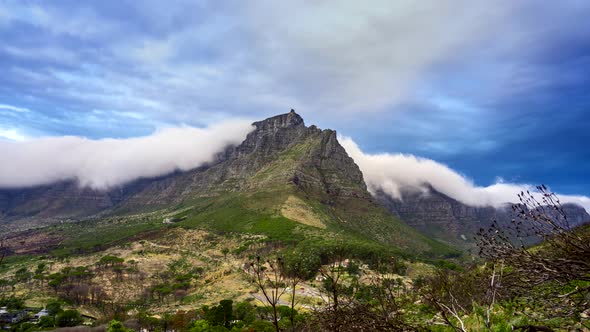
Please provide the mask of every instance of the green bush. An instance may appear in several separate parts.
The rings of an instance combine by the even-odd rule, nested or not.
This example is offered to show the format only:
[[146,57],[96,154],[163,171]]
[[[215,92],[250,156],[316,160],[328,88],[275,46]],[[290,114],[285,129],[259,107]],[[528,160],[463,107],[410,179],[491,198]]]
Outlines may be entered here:
[[127,328],[120,322],[116,320],[111,320],[108,326],[107,331],[108,332],[133,332],[133,330]]
[[192,325],[189,330],[191,332],[204,332],[209,331],[211,326],[207,320],[198,320],[194,322],[193,321]]
[[25,308],[23,299],[12,296],[8,298],[4,298],[0,299],[0,307],[7,307],[8,310],[20,310]]
[[251,303],[247,302],[240,302],[235,306],[234,313],[236,319],[242,321],[247,324],[249,324],[256,320],[255,312],[255,308]]
[[62,312],[62,304],[58,301],[53,301],[47,304],[45,309],[47,310],[50,316],[54,316]]
[[266,332],[274,332],[275,328],[273,324],[267,321],[265,321],[257,320],[248,326],[248,329],[245,330],[249,331]]
[[55,327],[55,320],[53,316],[44,316],[40,318],[38,325],[39,327],[44,329],[49,328]]
[[67,310],[57,315],[57,317],[56,322],[59,327],[71,327],[80,325],[83,321],[81,316],[79,312],[75,310]]

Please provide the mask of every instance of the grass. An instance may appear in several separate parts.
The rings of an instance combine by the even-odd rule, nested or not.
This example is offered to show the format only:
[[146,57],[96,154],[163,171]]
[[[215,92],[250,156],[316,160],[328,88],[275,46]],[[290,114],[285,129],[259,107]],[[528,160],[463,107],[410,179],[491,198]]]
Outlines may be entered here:
[[100,220],[82,221],[70,224],[54,226],[54,230],[62,235],[65,240],[60,243],[58,247],[52,250],[51,254],[57,257],[63,257],[71,255],[103,250],[118,243],[124,242],[129,238],[138,234],[155,230],[168,226],[163,224],[161,219],[153,217],[151,218],[142,217],[134,218],[123,218],[111,217],[111,218]]
[[204,227],[211,230],[222,233],[247,233],[263,235],[267,237],[271,240],[281,240],[286,242],[303,240],[306,230],[310,230],[313,228],[293,221],[284,217],[273,214],[269,207],[262,204],[253,210],[247,206],[250,199],[260,202],[262,202],[261,196],[248,197],[241,194],[231,194],[223,197],[203,198],[200,202],[196,202],[194,209],[186,215],[186,220],[178,224],[189,227]]
[[0,273],[3,273],[7,271],[13,267],[17,265],[20,265],[32,262],[33,261],[37,258],[36,256],[28,255],[11,255],[13,256],[8,256],[4,258],[4,259],[1,266],[0,264]]

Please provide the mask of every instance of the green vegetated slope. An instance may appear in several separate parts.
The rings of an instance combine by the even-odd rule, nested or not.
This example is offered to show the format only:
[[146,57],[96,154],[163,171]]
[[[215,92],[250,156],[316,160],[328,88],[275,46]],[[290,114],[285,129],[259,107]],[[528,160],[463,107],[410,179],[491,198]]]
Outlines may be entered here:
[[334,130],[322,130],[314,126],[307,127],[295,111],[254,123],[255,128],[240,145],[228,148],[210,165],[187,172],[181,172],[157,179],[143,180],[142,185],[121,189],[120,202],[114,207],[83,221],[57,225],[37,231],[49,238],[47,245],[60,255],[100,250],[139,234],[148,234],[162,228],[179,227],[202,227],[222,233],[232,232],[263,235],[268,241],[274,241],[285,246],[295,247],[302,243],[341,243],[351,246],[371,247],[373,252],[387,252],[420,257],[445,257],[457,255],[457,251],[445,244],[429,238],[399,220],[376,201],[368,192],[361,171],[339,143]]
[[[252,176],[244,187],[249,189],[238,192],[230,192],[208,197],[200,197],[187,200],[180,206],[191,208],[175,216],[177,220],[182,220],[181,225],[194,226],[205,226],[221,232],[244,232],[265,235],[271,240],[282,241],[287,244],[303,241],[321,240],[348,241],[352,243],[370,243],[380,246],[393,248],[401,253],[420,256],[442,256],[456,254],[454,250],[446,245],[426,237],[405,224],[372,200],[364,188],[342,179],[341,174],[325,174],[336,170],[328,168],[318,169],[317,164],[308,162],[324,144],[322,135],[316,135],[308,138],[284,151],[276,154],[275,158]],[[322,179],[331,178],[345,183],[337,183],[341,187],[352,188],[357,191],[351,195],[333,195],[309,185],[304,185],[293,180],[293,174],[306,174],[309,178]]]
[[[337,141],[335,131],[299,126],[287,126],[260,138],[249,137],[243,145],[251,141],[257,147],[235,158],[231,158],[206,169],[179,175],[177,179],[156,184],[130,202],[114,212],[110,217],[66,226],[60,225],[64,240],[60,245],[61,253],[83,250],[99,249],[138,233],[152,231],[164,227],[202,227],[222,233],[232,232],[264,235],[268,241],[279,242],[286,246],[295,247],[301,243],[342,243],[348,246],[366,247],[375,252],[387,252],[420,257],[440,257],[458,255],[457,251],[443,243],[428,238],[399,220],[374,200],[367,191],[360,171]],[[295,136],[283,146],[275,147],[276,136]],[[162,205],[150,200],[157,196],[162,196],[159,202],[166,202],[168,206],[162,209]],[[160,192],[185,193],[173,195],[174,201]],[[164,224],[163,219],[168,219],[173,224]]]

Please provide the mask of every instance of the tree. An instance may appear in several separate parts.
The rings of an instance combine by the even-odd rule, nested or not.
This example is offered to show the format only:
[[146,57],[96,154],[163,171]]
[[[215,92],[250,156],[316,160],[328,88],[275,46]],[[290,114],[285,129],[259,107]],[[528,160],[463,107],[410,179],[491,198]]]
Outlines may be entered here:
[[278,306],[280,298],[286,291],[285,280],[282,270],[284,270],[283,260],[279,257],[274,261],[267,261],[266,264],[261,260],[260,256],[256,256],[256,260],[250,263],[250,268],[254,276],[254,282],[258,287],[262,293],[266,301],[270,306],[272,310],[273,325],[274,325],[276,331],[279,332],[279,317]]
[[481,287],[482,283],[478,275],[469,273],[465,271],[460,272],[439,268],[434,274],[428,278],[420,290],[423,301],[432,307],[439,313],[443,321],[438,324],[443,324],[451,327],[454,331],[463,332],[467,331],[462,317],[470,313],[473,309],[474,304],[480,302],[486,291]]
[[132,332],[133,330],[127,328],[120,322],[116,320],[111,320],[107,328],[107,332]]
[[324,289],[328,295],[326,301],[328,305],[333,311],[338,312],[338,311],[345,286],[343,280],[346,269],[344,262],[347,257],[348,252],[344,245],[337,245],[329,254],[330,263],[326,266],[321,267],[319,270],[323,280],[323,285]]
[[254,307],[251,303],[247,302],[241,302],[236,305],[234,310],[235,316],[235,318],[242,321],[246,324],[249,324],[253,322],[256,318],[255,314],[254,313]]
[[61,303],[57,301],[52,301],[47,304],[45,308],[50,316],[55,316],[62,312],[63,312],[61,305]]
[[[388,272],[395,269],[395,260],[388,261],[391,265],[384,264],[377,269],[382,272],[363,276],[364,283],[358,281],[361,269],[352,269],[357,275],[342,276],[343,271],[347,270],[342,262],[342,256],[338,255],[330,266],[332,273],[328,273],[328,268],[321,268],[325,271],[322,275],[328,275],[330,279],[339,283],[337,287],[338,307],[331,305],[313,312],[312,316],[306,323],[304,331],[407,331],[425,330],[412,322],[410,318],[415,316],[413,310],[418,298],[408,290],[399,278],[395,278]],[[330,284],[325,289],[333,294],[334,287]],[[329,303],[335,303],[332,297]]]
[[0,307],[7,307],[8,310],[20,310],[25,308],[25,306],[24,299],[16,297],[13,294],[13,296],[6,298],[0,298]]
[[233,319],[233,301],[225,299],[220,301],[218,306],[211,307],[206,309],[205,315],[208,321],[213,325],[219,325],[227,327],[230,327],[231,322]]
[[81,316],[79,312],[75,310],[67,310],[57,315],[57,317],[56,322],[59,327],[71,327],[80,325],[83,321]]
[[[502,288],[510,291],[544,313],[547,318],[556,317],[573,317],[589,328],[588,320],[580,314],[590,309],[590,227],[574,227],[570,222],[558,197],[542,185],[537,187],[539,193],[522,192],[518,195],[520,202],[511,208],[517,217],[508,225],[499,225],[495,223],[487,230],[481,229],[477,237],[480,256],[494,263],[504,264],[506,268],[502,281]],[[538,244],[530,247],[530,242]]]
[[37,265],[37,267],[34,272],[33,278],[38,281],[42,287],[46,276],[45,275],[46,270],[47,266],[46,264],[42,262]]
[[[400,331],[413,330],[417,329],[409,322],[408,313],[411,307],[417,300],[416,296],[407,289],[401,278],[393,278],[391,274],[385,273],[379,273],[369,277],[369,284],[360,290],[366,293],[366,301],[375,304],[372,312],[374,313],[375,319],[380,321],[384,326],[391,330]],[[395,268],[396,264],[391,267]]]
[[306,269],[305,258],[304,254],[300,252],[296,252],[289,256],[288,255],[288,259],[284,260],[283,269],[283,274],[285,275],[291,292],[290,297],[290,309],[288,317],[291,325],[292,331],[295,331],[295,320],[296,312],[295,308],[296,302],[296,293],[297,287],[305,278],[309,273]]
[[198,320],[194,322],[189,330],[191,332],[207,332],[211,330],[211,326],[207,320]]
[[54,316],[44,316],[40,318],[38,325],[41,328],[46,329],[50,328],[55,327],[55,321]]
[[28,282],[32,277],[33,276],[31,272],[30,273],[26,267],[22,267],[16,271],[14,276],[16,281],[19,282]]
[[229,248],[225,247],[224,247],[221,251],[224,256],[224,260],[225,259],[227,258],[227,254],[230,252]]
[[120,266],[123,264],[124,260],[125,259],[114,256],[110,255],[106,255],[101,258],[96,264],[99,267],[111,267]]
[[188,328],[191,321],[193,321],[196,317],[196,312],[194,311],[189,311],[179,310],[173,315],[172,320],[172,329],[175,331],[186,331]]
[[2,266],[2,264],[6,256],[7,252],[7,248],[5,247],[4,240],[2,239],[0,239],[0,266]]

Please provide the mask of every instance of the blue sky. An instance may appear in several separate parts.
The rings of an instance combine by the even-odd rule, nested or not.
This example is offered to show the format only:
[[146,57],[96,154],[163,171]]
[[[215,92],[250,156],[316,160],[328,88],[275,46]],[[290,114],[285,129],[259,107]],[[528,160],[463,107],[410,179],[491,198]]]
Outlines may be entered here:
[[259,119],[296,108],[308,123],[334,129],[351,138],[366,152],[401,152],[434,159],[471,178],[477,185],[488,186],[501,178],[508,182],[548,184],[561,193],[590,195],[590,92],[590,1],[395,1],[373,1],[370,7],[356,1],[60,1],[0,0],[0,137],[17,141],[42,136],[76,135],[91,138],[123,138],[147,135],[159,128],[184,125],[201,127],[233,118]]

